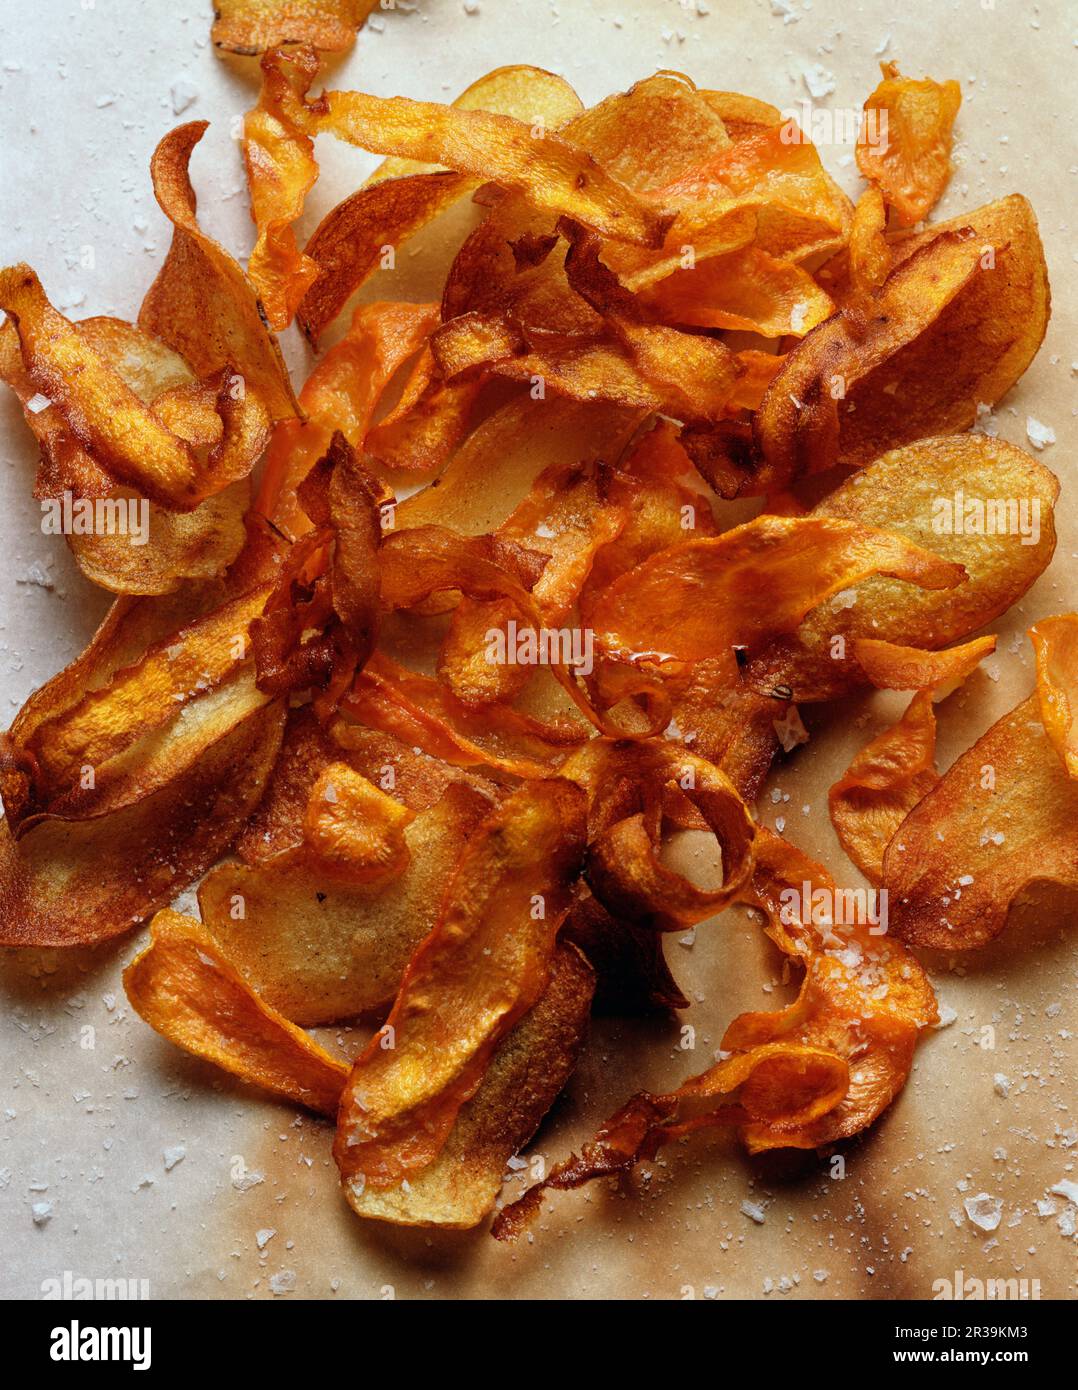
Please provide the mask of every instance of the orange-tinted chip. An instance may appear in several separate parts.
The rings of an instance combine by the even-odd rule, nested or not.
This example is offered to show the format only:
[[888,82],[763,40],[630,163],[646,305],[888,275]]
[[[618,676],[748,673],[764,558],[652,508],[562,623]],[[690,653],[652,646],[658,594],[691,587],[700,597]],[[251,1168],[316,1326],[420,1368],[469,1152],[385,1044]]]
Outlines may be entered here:
[[202,380],[227,368],[240,376],[243,390],[259,394],[276,421],[297,415],[296,401],[277,341],[263,319],[257,295],[237,262],[198,226],[196,200],[188,169],[191,154],[207,128],[207,122],[192,122],[178,127],[160,140],[150,164],[156,199],[175,230],[167,259],[141,305],[138,326],[180,353]]
[[916,80],[902,77],[895,62],[880,63],[883,79],[865,103],[865,117],[857,143],[857,164],[863,176],[878,185],[888,205],[894,209],[901,225],[908,226],[924,218],[938,200],[949,178],[953,126],[961,101],[961,89],[954,79],[939,84],[931,79]]
[[331,1117],[335,1115],[349,1069],[294,1025],[263,1003],[230,963],[209,931],[194,919],[166,909],[157,914],[151,926],[151,944],[124,971],[124,986],[132,1006],[158,1033],[197,1056],[209,1060],[242,1079]]
[[321,50],[340,52],[351,48],[357,31],[379,0],[214,0],[215,19],[212,29],[212,40],[216,47],[239,54],[255,55],[282,44],[307,44]]
[[302,213],[305,197],[319,175],[311,138],[294,124],[288,113],[290,105],[303,95],[318,69],[317,56],[308,49],[270,51],[262,60],[263,85],[258,105],[244,117],[243,149],[253,216],[259,235],[248,262],[248,275],[258,294],[270,328],[278,333],[288,326],[301,300],[319,273],[318,263],[299,251],[292,225]]
[[342,1105],[335,1154],[344,1179],[385,1187],[428,1165],[443,1147],[461,1106],[476,1092],[498,1041],[541,995],[549,979],[556,934],[569,909],[584,842],[584,796],[572,783],[554,780],[528,784],[501,805],[470,840],[446,892],[436,927],[412,958],[386,1025],[355,1063]]
[[940,778],[934,767],[936,724],[930,690],[921,690],[913,699],[899,721],[860,749],[843,776],[828,791],[831,820],[844,850],[872,883],[881,882],[884,853],[896,829],[919,801],[932,790]]

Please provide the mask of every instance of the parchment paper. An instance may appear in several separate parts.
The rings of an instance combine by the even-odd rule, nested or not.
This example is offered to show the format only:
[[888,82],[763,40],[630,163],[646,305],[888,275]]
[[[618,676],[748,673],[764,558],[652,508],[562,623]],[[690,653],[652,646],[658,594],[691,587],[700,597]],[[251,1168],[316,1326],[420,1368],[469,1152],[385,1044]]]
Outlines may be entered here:
[[[5,953],[0,959],[0,1294],[34,1298],[62,1278],[146,1280],[150,1297],[487,1298],[931,1298],[934,1280],[965,1276],[1038,1280],[1042,1298],[1076,1294],[1075,1206],[1049,1189],[1078,1177],[1078,1116],[1075,1111],[1078,948],[1074,904],[1043,897],[1017,914],[1000,942],[971,958],[928,962],[953,1021],[922,1044],[909,1086],[879,1125],[845,1152],[845,1176],[810,1154],[750,1163],[725,1139],[670,1149],[620,1190],[558,1194],[528,1242],[502,1248],[484,1232],[450,1237],[360,1224],[339,1197],[327,1126],[270,1102],[161,1041],[128,1008],[118,978],[141,935],[96,951]],[[997,411],[1002,435],[1025,446],[1028,415],[1054,427],[1058,441],[1040,455],[1064,482],[1053,566],[1000,624],[999,653],[940,709],[942,767],[1031,689],[1032,657],[1022,632],[1036,617],[1073,608],[1078,485],[1073,478],[1077,235],[1071,222],[1076,177],[1074,40],[1063,0],[921,0],[896,7],[891,0],[695,0],[397,0],[338,65],[333,84],[446,101],[489,67],[523,60],[562,72],[589,103],[663,66],[684,70],[702,85],[747,91],[787,107],[820,92],[823,109],[857,107],[876,82],[878,57],[897,58],[906,72],[961,79],[958,168],[937,216],[946,217],[1017,189],[1032,199],[1047,247],[1055,308],[1047,340],[1034,366]],[[236,128],[256,89],[253,64],[214,56],[209,0],[43,0],[4,8],[0,63],[0,256],[33,263],[52,298],[74,318],[102,312],[132,318],[167,248],[168,229],[151,196],[147,167],[154,143],[180,119],[213,121],[192,165],[204,225],[240,255],[252,244]],[[726,1021],[743,1008],[776,1008],[790,996],[757,930],[736,910],[668,948],[674,971],[694,1001],[695,1050],[683,1052],[678,1021],[596,1020],[583,1064],[534,1146],[551,1162],[563,1155],[636,1088],[665,1088],[708,1064]],[[30,491],[35,450],[8,393],[0,401],[0,675],[5,722],[31,690],[78,653],[107,603],[77,573],[60,539],[44,536]],[[844,876],[848,869],[826,816],[826,790],[858,747],[900,712],[905,697],[879,695],[806,716],[813,740],[774,772],[761,798],[761,817]],[[323,176],[309,204],[309,227],[374,163],[322,139]],[[1002,1200],[1001,1226],[990,1234],[968,1221],[963,1202],[984,1192]],[[851,192],[859,186],[849,145],[821,151]],[[305,355],[290,333],[288,352],[301,373]]]

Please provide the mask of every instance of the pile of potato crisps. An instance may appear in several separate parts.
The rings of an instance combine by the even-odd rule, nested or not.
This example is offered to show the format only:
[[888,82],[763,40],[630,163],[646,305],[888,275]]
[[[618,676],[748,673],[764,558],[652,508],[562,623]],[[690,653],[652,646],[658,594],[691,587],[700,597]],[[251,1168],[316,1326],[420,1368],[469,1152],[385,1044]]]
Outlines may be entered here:
[[[27,265],[0,271],[0,367],[41,447],[35,497],[150,501],[150,544],[138,550],[120,533],[67,537],[85,576],[119,596],[85,653],[26,701],[0,756],[0,943],[11,946],[91,946],[150,922],[150,943],[124,974],[130,1003],[158,1033],[236,1076],[333,1119],[344,1194],[358,1215],[408,1225],[474,1227],[495,1210],[506,1170],[572,1075],[593,1005],[628,1014],[689,1007],[663,957],[664,936],[748,904],[710,931],[763,930],[804,979],[790,1007],[735,1017],[710,1068],[668,1093],[630,1096],[586,1147],[497,1214],[493,1233],[512,1239],[551,1192],[623,1172],[690,1132],[734,1125],[749,1151],[825,1148],[868,1128],[905,1085],[919,1037],[939,1019],[932,987],[910,946],[976,949],[1002,930],[1013,898],[1034,878],[1078,884],[1078,614],[1036,624],[1037,688],[941,776],[934,767],[935,707],[996,645],[980,632],[1023,596],[1052,559],[1057,478],[1022,450],[970,428],[1024,373],[1044,336],[1050,297],[1035,215],[1018,193],[945,222],[923,223],[948,180],[957,84],[905,78],[890,63],[865,109],[887,113],[888,141],[857,146],[867,190],[853,206],[796,125],[767,102],[662,72],[586,110],[565,80],[528,66],[492,71],[448,105],[321,89],[319,48],[347,47],[364,6],[342,4],[268,34],[249,5],[220,3],[216,42],[263,56],[261,98],[245,120],[244,150],[257,238],[246,270],[200,227],[188,165],[205,123],[182,124],[158,144],[150,176],[174,238],[135,322],[64,318]],[[843,891],[829,871],[756,821],[753,802],[773,761],[805,738],[798,707],[876,688],[914,692],[903,718],[863,748],[831,790],[831,818],[853,865],[890,897],[889,933],[827,911]],[[386,159],[300,246],[295,227],[319,172],[313,141],[324,133]],[[372,301],[370,286],[436,220],[459,233],[444,249],[440,303]],[[999,523],[933,528],[933,500],[956,493],[1037,511],[1036,538]],[[723,876],[707,889],[669,867],[663,843],[686,828],[712,833]],[[308,1029],[360,1019],[378,1029],[349,1065],[320,1046]],[[295,395],[275,337],[295,321],[320,355]],[[168,908],[196,882],[200,920]]]

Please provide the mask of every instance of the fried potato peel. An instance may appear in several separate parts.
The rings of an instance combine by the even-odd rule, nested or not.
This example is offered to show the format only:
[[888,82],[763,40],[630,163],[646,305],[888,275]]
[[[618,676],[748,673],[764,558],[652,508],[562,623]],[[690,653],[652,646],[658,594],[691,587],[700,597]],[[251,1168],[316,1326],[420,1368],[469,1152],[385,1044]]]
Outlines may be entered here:
[[178,352],[202,379],[228,368],[240,377],[243,390],[258,393],[274,420],[290,419],[300,413],[276,338],[267,326],[257,295],[237,262],[198,226],[195,197],[188,170],[191,154],[207,129],[207,122],[193,122],[177,127],[160,141],[151,160],[151,174],[157,202],[173,226],[173,238],[166,261],[143,301],[138,318],[139,327]]
[[883,861],[883,886],[888,890],[895,933],[912,944],[946,950],[970,950],[984,945],[1004,930],[1012,903],[1026,888],[1039,881],[1078,887],[1074,834],[1078,792],[1067,762],[1069,721],[1078,670],[1073,656],[1078,617],[1069,613],[1037,624],[1030,633],[1037,659],[1037,691],[1002,718],[951,766],[935,787],[916,804],[894,832]]

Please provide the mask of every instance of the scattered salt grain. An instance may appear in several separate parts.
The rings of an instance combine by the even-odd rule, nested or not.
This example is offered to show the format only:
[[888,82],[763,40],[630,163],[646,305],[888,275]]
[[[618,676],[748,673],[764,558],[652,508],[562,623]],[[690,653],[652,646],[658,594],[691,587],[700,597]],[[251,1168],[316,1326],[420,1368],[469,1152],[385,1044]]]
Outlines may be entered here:
[[1048,446],[1053,445],[1056,441],[1055,432],[1051,427],[1040,422],[1035,417],[1029,416],[1026,423],[1026,434],[1030,442],[1036,449],[1041,450]]
[[994,1231],[1000,1224],[1002,1213],[1002,1199],[982,1192],[973,1197],[964,1199],[963,1204],[968,1218],[975,1226],[985,1231]]

